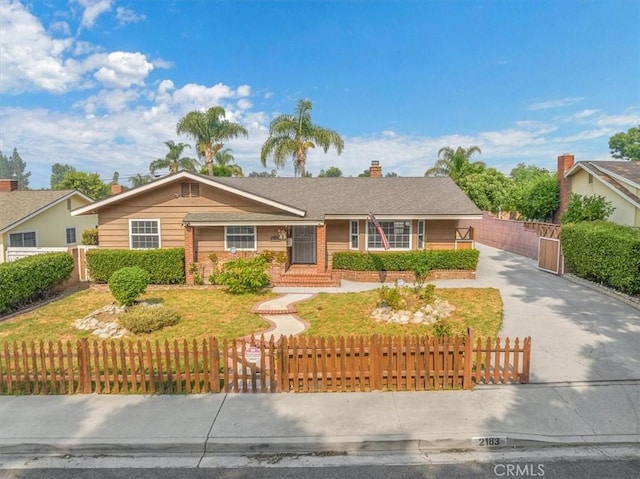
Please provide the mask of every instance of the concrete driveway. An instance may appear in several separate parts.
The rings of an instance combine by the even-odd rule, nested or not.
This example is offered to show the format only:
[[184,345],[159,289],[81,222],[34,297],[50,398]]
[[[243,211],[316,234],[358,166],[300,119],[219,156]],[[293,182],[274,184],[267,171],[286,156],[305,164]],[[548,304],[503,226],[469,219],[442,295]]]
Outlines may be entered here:
[[531,382],[591,381],[640,379],[640,311],[622,302],[552,274],[537,269],[535,261],[515,254],[482,245],[476,245],[481,253],[476,281],[437,281],[435,285],[443,287],[495,287],[499,289],[504,303],[504,319],[501,337],[532,336]]

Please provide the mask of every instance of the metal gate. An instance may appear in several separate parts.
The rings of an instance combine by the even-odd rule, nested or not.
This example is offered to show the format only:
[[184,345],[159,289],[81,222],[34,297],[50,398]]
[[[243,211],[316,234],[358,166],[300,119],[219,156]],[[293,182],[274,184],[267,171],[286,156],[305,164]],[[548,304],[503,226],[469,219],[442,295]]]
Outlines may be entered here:
[[539,237],[538,262],[538,268],[555,274],[562,274],[563,264],[561,246],[560,240],[555,238]]
[[316,264],[316,226],[293,226],[293,233],[292,256],[292,264]]

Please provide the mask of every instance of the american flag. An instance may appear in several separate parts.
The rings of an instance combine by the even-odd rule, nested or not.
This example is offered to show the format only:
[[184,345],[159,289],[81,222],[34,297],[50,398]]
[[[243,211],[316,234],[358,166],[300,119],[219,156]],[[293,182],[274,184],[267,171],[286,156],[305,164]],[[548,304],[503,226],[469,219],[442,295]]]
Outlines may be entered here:
[[368,220],[378,233],[381,239],[382,244],[385,250],[388,250],[390,247],[388,240],[384,231],[380,224],[372,213],[369,213]]

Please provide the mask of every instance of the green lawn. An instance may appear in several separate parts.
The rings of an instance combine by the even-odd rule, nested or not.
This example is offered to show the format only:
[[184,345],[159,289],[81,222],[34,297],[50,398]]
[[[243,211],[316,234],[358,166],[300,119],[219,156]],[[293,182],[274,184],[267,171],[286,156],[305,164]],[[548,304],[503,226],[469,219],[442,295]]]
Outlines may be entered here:
[[[433,329],[432,325],[396,324],[389,324],[372,321],[369,316],[376,305],[378,294],[377,290],[359,293],[333,294],[325,293],[319,294],[310,300],[296,304],[298,315],[308,321],[312,327],[304,334],[312,336],[353,335],[379,334],[384,335],[432,335]],[[457,289],[436,289],[436,296],[446,300],[457,308],[449,318],[454,334],[464,335],[468,326],[473,329],[475,337],[495,337],[499,332],[502,321],[502,301],[498,290],[493,288],[461,288]]]
[[[231,295],[216,289],[199,289],[176,288],[172,289],[153,289],[144,294],[142,299],[158,301],[178,312],[181,318],[178,324],[147,335],[131,336],[135,339],[164,340],[183,339],[200,339],[213,336],[223,339],[238,338],[266,329],[269,324],[257,315],[250,312],[253,305],[276,296],[273,292],[257,295]],[[295,304],[299,316],[312,324],[306,335],[325,336],[383,334],[381,335],[432,334],[432,326],[385,324],[376,322],[368,317],[378,300],[378,291],[360,293],[331,294],[321,293],[307,301]],[[74,340],[90,336],[89,332],[76,330],[72,325],[74,321],[113,301],[111,294],[105,289],[88,289],[70,295],[29,312],[21,314],[0,323],[0,341]],[[502,301],[498,290],[489,288],[485,289],[464,288],[460,289],[436,289],[436,295],[447,300],[457,308],[449,319],[456,334],[465,334],[467,326],[473,328],[476,337],[496,336],[501,326],[502,314]]]

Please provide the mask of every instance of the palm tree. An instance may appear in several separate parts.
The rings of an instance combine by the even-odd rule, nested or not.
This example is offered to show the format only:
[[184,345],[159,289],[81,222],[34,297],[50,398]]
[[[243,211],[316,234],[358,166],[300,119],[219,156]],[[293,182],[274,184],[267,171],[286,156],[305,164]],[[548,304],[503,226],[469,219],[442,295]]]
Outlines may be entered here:
[[204,161],[210,175],[213,175],[213,162],[215,155],[224,147],[224,141],[236,138],[241,135],[248,138],[248,133],[246,129],[238,124],[224,119],[226,114],[224,108],[217,106],[209,108],[206,112],[198,111],[191,111],[186,116],[179,120],[176,128],[177,134],[184,134],[196,141],[196,148],[199,158],[204,157]]
[[229,148],[226,148],[216,153],[215,158],[216,164],[230,169],[232,173],[232,176],[243,177],[243,172],[241,166],[235,163],[234,155],[230,152],[233,151]]
[[176,173],[178,170],[183,169],[188,171],[195,172],[196,170],[195,166],[198,162],[194,159],[189,157],[180,157],[186,147],[190,147],[190,145],[183,143],[176,143],[170,140],[163,143],[169,148],[169,151],[163,159],[157,159],[150,163],[149,170],[151,174],[155,174],[160,169],[168,168],[170,173]]
[[307,150],[318,145],[322,147],[325,154],[332,145],[340,156],[344,147],[344,142],[338,133],[332,130],[315,125],[311,121],[310,112],[312,108],[312,101],[300,99],[297,104],[295,115],[283,114],[276,117],[270,124],[269,135],[261,150],[261,165],[266,166],[267,157],[273,155],[274,162],[277,168],[284,167],[287,158],[292,157],[295,174],[299,173],[301,177],[305,177]]
[[470,162],[470,157],[475,153],[481,154],[480,148],[474,145],[466,149],[460,146],[455,150],[450,147],[443,147],[438,152],[438,159],[432,168],[428,169],[425,173],[425,176],[435,176],[437,177],[448,176],[455,180],[461,177],[465,169],[472,165],[476,169],[481,169],[486,165],[482,162]]
[[151,182],[153,179],[151,175],[143,175],[139,173],[129,178],[129,181],[133,187],[137,187]]

